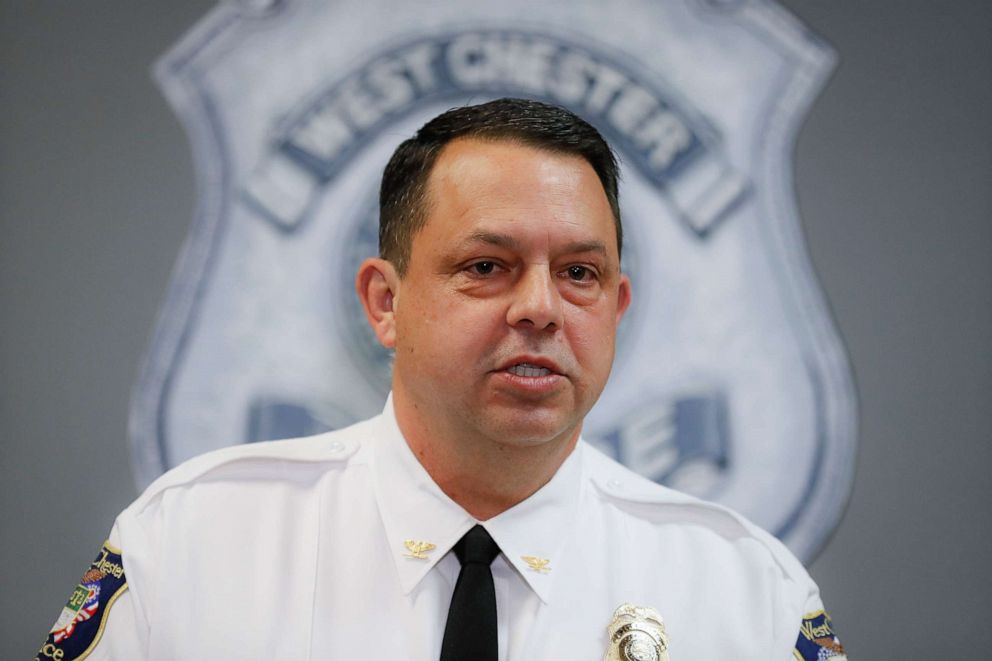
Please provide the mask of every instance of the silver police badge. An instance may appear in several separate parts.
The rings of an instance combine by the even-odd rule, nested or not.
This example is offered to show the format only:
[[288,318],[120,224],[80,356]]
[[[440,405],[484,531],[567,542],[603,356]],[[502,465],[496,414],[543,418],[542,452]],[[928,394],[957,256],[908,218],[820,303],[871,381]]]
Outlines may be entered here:
[[609,640],[608,647],[603,661],[669,661],[667,632],[661,615],[653,608],[636,606],[626,602],[616,609],[612,620],[607,628]]
[[855,400],[847,361],[803,245],[792,192],[790,152],[804,112],[832,67],[832,51],[771,0],[632,0],[620,4],[597,0],[413,3],[388,0],[222,2],[156,64],[156,78],[190,134],[200,191],[192,229],[181,255],[133,399],[130,433],[137,482],[142,486],[185,459],[216,447],[336,429],[379,412],[390,386],[390,356],[375,341],[353,292],[354,271],[364,257],[376,253],[377,189],[382,169],[395,146],[433,116],[450,107],[505,96],[527,97],[567,106],[599,128],[618,152],[623,167],[624,267],[633,281],[634,299],[620,330],[614,374],[583,428],[586,440],[650,479],[732,506],[784,540],[800,557],[809,560],[835,526],[850,489],[855,445]]

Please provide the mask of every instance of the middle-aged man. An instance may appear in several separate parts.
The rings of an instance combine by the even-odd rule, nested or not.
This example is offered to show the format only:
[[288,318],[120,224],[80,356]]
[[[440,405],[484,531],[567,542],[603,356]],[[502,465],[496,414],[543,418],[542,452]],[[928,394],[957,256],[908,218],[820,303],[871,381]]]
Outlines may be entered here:
[[54,626],[38,659],[414,659],[456,661],[618,659],[696,661],[735,659],[771,660],[845,658],[808,573],[776,540],[730,511],[652,484],[581,442],[582,422],[610,375],[617,325],[631,300],[631,283],[620,271],[621,232],[615,157],[596,130],[566,110],[531,101],[505,99],[444,112],[399,147],[384,172],[380,202],[380,257],[365,260],[357,275],[357,291],[377,338],[395,353],[392,393],[381,415],[350,428],[306,439],[234,447],[198,457],[163,476],[118,517],[109,539]]

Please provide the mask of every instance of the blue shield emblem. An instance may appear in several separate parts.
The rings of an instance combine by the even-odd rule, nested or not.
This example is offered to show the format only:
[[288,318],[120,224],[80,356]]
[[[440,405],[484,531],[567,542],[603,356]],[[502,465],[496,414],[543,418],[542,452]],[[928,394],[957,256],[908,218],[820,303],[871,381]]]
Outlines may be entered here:
[[622,325],[613,376],[583,429],[586,439],[650,479],[729,505],[782,538],[802,559],[811,559],[836,524],[851,487],[856,436],[856,405],[849,367],[803,245],[793,194],[790,156],[797,125],[834,64],[832,51],[772,2],[635,0],[619,6],[594,0],[471,2],[422,9],[416,3],[295,1],[221,4],[158,62],[155,75],[191,137],[200,189],[196,215],[133,397],[130,440],[140,486],[189,457],[222,446],[336,429],[379,412],[389,388],[389,357],[367,328],[351,283],[360,260],[376,253],[377,189],[382,169],[396,145],[432,116],[452,106],[506,96],[528,97],[567,106],[598,127],[616,148],[624,170],[621,195],[625,225],[624,267],[634,283],[634,302]]

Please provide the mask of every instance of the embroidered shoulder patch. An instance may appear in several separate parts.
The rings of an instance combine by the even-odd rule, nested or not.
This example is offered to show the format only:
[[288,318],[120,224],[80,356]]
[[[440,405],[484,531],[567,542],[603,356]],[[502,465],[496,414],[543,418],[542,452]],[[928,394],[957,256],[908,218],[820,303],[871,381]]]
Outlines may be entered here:
[[795,658],[799,661],[846,661],[848,657],[844,649],[832,628],[832,620],[823,610],[804,615],[794,653]]
[[106,541],[97,557],[82,577],[52,628],[36,659],[56,659],[60,661],[69,661],[85,658],[96,645],[102,635],[107,615],[114,602],[127,588],[120,551]]

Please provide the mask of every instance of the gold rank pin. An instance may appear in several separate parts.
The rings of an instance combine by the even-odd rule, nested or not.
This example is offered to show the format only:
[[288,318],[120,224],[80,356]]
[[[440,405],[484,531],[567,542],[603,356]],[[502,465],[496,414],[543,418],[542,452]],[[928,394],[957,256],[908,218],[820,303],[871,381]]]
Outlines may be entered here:
[[550,572],[551,568],[549,567],[550,559],[542,558],[529,555],[524,555],[520,558],[526,562],[530,570],[540,573],[545,573]]
[[409,552],[402,554],[406,557],[418,559],[428,559],[426,553],[436,548],[435,544],[429,542],[413,540],[404,540],[404,545]]

